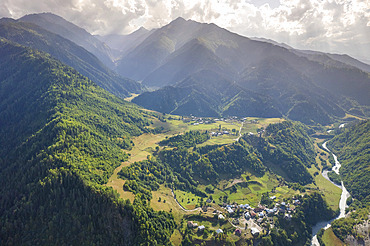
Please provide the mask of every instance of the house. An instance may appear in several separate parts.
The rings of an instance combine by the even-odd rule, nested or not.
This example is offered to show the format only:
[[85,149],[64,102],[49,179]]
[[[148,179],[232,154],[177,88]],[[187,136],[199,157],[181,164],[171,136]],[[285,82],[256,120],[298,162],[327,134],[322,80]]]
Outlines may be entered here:
[[231,214],[234,213],[233,209],[230,207],[228,207],[227,210],[227,212]]
[[236,234],[234,235],[241,236],[241,230],[240,229],[236,229],[234,233]]
[[276,199],[276,196],[271,196],[270,199],[272,200]]
[[250,208],[249,204],[245,204],[245,205],[242,204],[238,206],[243,209],[250,209]]
[[257,221],[257,223],[261,224],[263,220],[263,218],[259,218]]
[[219,214],[218,217],[218,219],[222,220],[226,218],[221,214]]
[[249,212],[247,212],[243,215],[246,217],[244,218],[248,220],[252,217],[251,216]]
[[296,200],[293,200],[293,204],[298,205],[300,204],[300,202],[297,198]]
[[257,228],[251,228],[251,232],[252,236],[258,236],[260,232]]
[[262,212],[261,212],[257,215],[261,218],[264,217],[264,213]]
[[218,234],[223,233],[223,230],[219,228],[219,229],[216,230],[217,235]]
[[257,215],[254,211],[250,211],[250,216],[253,218]]
[[206,201],[207,203],[211,203],[212,201],[212,200],[208,198]]
[[254,207],[254,212],[258,213],[263,211],[264,210],[260,207],[256,207],[255,209]]
[[200,225],[202,226],[198,226],[198,232],[200,232],[204,231],[205,227],[204,225]]
[[267,209],[266,211],[268,216],[271,216],[276,212],[272,209]]
[[189,228],[193,228],[194,226],[194,225],[193,221],[188,221],[187,224],[188,229]]
[[292,216],[291,214],[287,214],[287,213],[284,215],[284,219],[289,220],[291,220]]

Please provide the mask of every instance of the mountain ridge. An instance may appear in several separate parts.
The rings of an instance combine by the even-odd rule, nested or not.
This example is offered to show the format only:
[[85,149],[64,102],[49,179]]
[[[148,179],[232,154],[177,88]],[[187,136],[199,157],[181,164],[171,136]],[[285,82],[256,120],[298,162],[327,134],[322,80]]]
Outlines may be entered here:
[[118,75],[105,66],[97,57],[86,50],[82,47],[77,45],[69,40],[58,35],[43,29],[35,24],[6,19],[0,19],[0,36],[29,47],[50,53],[55,58],[76,69],[81,73],[89,78],[105,89],[118,96],[123,97],[130,95],[130,93],[138,93],[143,89],[141,85],[132,80],[123,78]]
[[37,14],[32,14],[26,15],[17,20],[19,21],[30,22],[35,24],[49,31],[57,34],[83,47],[87,50],[92,53],[97,57],[108,67],[112,69],[114,66],[112,60],[113,56],[109,47],[100,41],[84,29],[66,20],[62,17],[51,13],[41,13]]
[[[179,18],[155,31],[133,50],[118,62],[117,71],[127,76],[142,80],[144,85],[157,89],[166,86],[183,88],[186,81],[191,77],[203,71],[212,71],[215,75],[226,79],[230,83],[236,83],[242,88],[253,91],[273,99],[281,114],[296,120],[300,120],[307,124],[328,124],[338,117],[343,117],[345,112],[349,112],[363,116],[370,116],[369,111],[370,102],[366,94],[370,93],[370,80],[368,74],[355,66],[362,63],[351,64],[345,56],[343,63],[339,58],[333,59],[329,56],[316,53],[308,55],[288,47],[283,47],[268,42],[249,39],[212,24],[205,24]],[[205,84],[212,83],[212,75],[208,78],[203,77],[201,81]],[[141,104],[145,101],[144,95],[133,101]],[[223,113],[221,103],[216,108],[219,115]],[[152,105],[158,105],[151,96]],[[227,98],[222,98],[218,101],[227,101]],[[208,97],[203,93],[203,99]],[[157,92],[157,96],[164,95]],[[149,97],[149,92],[144,94]],[[181,110],[176,112],[181,115]]]

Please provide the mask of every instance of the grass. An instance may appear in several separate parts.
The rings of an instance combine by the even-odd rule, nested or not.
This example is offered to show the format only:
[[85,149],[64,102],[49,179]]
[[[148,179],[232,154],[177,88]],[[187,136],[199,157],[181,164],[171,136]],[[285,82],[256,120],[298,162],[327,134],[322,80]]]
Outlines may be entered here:
[[177,246],[181,245],[182,240],[182,236],[179,230],[177,229],[176,228],[170,239],[170,241],[171,241],[173,245]]
[[[171,212],[174,216],[175,220],[178,224],[180,222],[184,215],[188,214],[192,214],[192,212],[188,212],[181,209],[176,202],[172,195],[170,188],[164,187],[164,185],[161,185],[159,189],[157,191],[153,191],[152,194],[153,197],[150,203],[151,206],[154,210],[159,211],[164,210],[162,211]],[[161,198],[160,200],[158,199]]]
[[322,191],[327,202],[330,207],[334,210],[338,209],[339,207],[339,203],[342,191],[340,188],[334,185],[329,181],[322,176],[323,175],[319,175],[315,177],[315,181],[318,188]]
[[[337,210],[339,207],[339,203],[342,191],[339,187],[336,186],[326,179],[320,174],[314,177],[314,178],[316,185],[323,194],[328,204],[333,210]],[[315,146],[315,149],[318,153],[316,157],[316,161],[318,164],[319,169],[312,165],[308,170],[311,175],[312,175],[317,172],[320,173],[322,169],[321,161],[319,160],[318,156],[319,156],[321,152],[328,153]],[[328,161],[327,155],[323,157],[326,162],[330,164]]]
[[339,246],[346,245],[338,238],[337,238],[333,232],[332,228],[331,227],[326,230],[325,231],[322,237],[322,239],[326,246]]
[[[118,178],[117,174],[122,168],[135,162],[145,160],[158,145],[156,144],[165,138],[191,130],[199,130],[218,131],[220,123],[223,130],[228,130],[231,134],[233,129],[239,130],[241,126],[241,121],[226,122],[220,121],[210,124],[200,124],[195,126],[190,123],[184,123],[179,116],[171,116],[169,120],[167,115],[166,123],[153,118],[153,123],[149,128],[163,128],[162,134],[144,134],[132,139],[134,143],[133,149],[129,151],[130,157],[128,161],[122,163],[122,165],[116,169],[106,185],[111,187],[117,191],[122,198],[133,201],[135,197],[133,193],[129,192],[123,191],[122,187],[125,181]],[[279,186],[279,182],[276,175],[268,172],[263,177],[257,177],[247,172],[237,179],[222,180],[214,186],[214,193],[210,194],[217,203],[221,203],[223,195],[227,195],[230,202],[247,203],[255,207],[261,199],[262,193],[269,192],[271,196],[275,195],[279,200],[290,197],[295,194],[300,193],[285,186]],[[193,211],[185,211],[179,207],[172,194],[171,190],[162,184],[158,190],[152,192],[153,199],[150,202],[150,206],[157,211],[163,210],[172,213],[177,223],[181,223],[182,220],[192,215],[199,215],[199,210]],[[246,133],[251,132],[256,133],[256,128],[265,127],[269,124],[283,121],[283,119],[275,118],[268,119],[254,118],[248,118],[243,125],[242,133]],[[202,198],[189,192],[179,190],[175,190],[175,195],[182,206],[187,209],[193,209],[198,206]],[[215,230],[221,228],[228,230],[232,230],[230,223],[226,223],[222,225],[213,220],[213,216],[212,212],[202,213],[203,219],[199,219],[199,224],[203,224],[211,230]],[[230,134],[212,138],[201,145],[218,144],[226,144],[233,143],[239,134],[234,135]],[[180,245],[182,240],[181,232],[177,228],[171,237],[171,242],[175,245]],[[335,200],[336,194],[331,197],[332,187],[325,192],[328,200]],[[247,123],[254,119],[258,120],[258,124]],[[199,184],[198,188],[204,191],[206,186]],[[211,204],[214,209],[220,210],[217,204]],[[318,182],[323,186],[332,184],[325,184],[325,180]],[[230,192],[233,185],[236,189],[236,192]],[[228,234],[228,236],[234,237],[234,235]],[[275,189],[275,193],[270,192]],[[207,199],[203,197],[203,202]],[[235,241],[238,237],[235,236]]]
[[127,101],[131,102],[134,98],[138,96],[140,94],[136,94],[132,93],[130,97],[123,98],[125,99],[123,100]]
[[107,186],[111,187],[119,193],[121,198],[128,199],[132,202],[135,197],[132,192],[124,191],[122,187],[125,181],[125,180],[118,178],[118,173],[123,167],[128,166],[132,163],[144,160],[146,159],[148,155],[151,155],[150,150],[155,148],[157,145],[156,143],[164,139],[167,136],[164,134],[154,134],[146,133],[132,139],[134,143],[133,149],[127,152],[130,154],[128,161],[124,162],[117,168],[115,170],[113,174],[108,181],[106,185]]
[[[263,193],[269,192],[271,196],[275,195],[279,199],[289,198],[294,195],[299,194],[299,192],[289,188],[286,186],[279,186],[279,182],[277,179],[276,175],[267,172],[263,177],[257,177],[248,173],[243,174],[241,178],[228,180],[222,180],[213,186],[214,193],[210,194],[217,203],[222,203],[225,195],[227,196],[230,203],[236,202],[239,204],[248,204],[252,206],[257,206],[260,200]],[[201,184],[198,188],[201,190],[205,191],[206,186]],[[232,192],[232,187],[236,188],[236,192]],[[249,180],[245,179],[249,176]],[[271,191],[275,188],[275,192]],[[184,200],[185,203],[188,200]],[[187,197],[192,197],[188,195]]]
[[[197,196],[194,194],[193,193],[180,190],[174,190],[174,192],[179,203],[186,209],[193,209],[199,206],[199,202],[200,204],[201,197]],[[207,199],[203,199],[204,201]]]

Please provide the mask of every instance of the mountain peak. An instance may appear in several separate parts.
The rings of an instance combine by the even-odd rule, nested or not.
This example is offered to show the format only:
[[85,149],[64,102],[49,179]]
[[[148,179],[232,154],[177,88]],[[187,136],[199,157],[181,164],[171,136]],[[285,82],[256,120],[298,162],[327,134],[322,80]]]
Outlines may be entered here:
[[182,17],[178,17],[171,22],[172,23],[177,23],[186,22],[186,20]]

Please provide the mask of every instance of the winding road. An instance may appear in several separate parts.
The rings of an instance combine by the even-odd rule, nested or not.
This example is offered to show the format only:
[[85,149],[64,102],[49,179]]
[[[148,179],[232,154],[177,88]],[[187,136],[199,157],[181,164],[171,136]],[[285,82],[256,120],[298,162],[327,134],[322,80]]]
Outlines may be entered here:
[[239,130],[239,134],[238,138],[235,139],[235,141],[238,141],[242,135],[241,132],[242,128],[244,124],[244,123],[243,121]]

